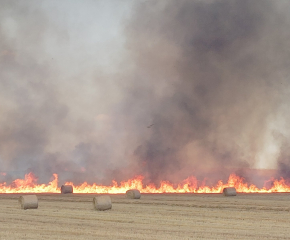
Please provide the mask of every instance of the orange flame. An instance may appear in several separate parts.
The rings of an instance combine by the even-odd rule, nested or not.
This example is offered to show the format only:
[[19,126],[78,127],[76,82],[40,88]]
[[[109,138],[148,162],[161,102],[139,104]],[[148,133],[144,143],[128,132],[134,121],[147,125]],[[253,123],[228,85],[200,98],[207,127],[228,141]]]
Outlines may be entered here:
[[[144,176],[138,176],[127,181],[124,181],[119,184],[113,180],[111,186],[106,186],[94,184],[91,185],[85,182],[80,185],[75,185],[71,182],[66,182],[66,184],[72,185],[74,189],[74,193],[108,193],[112,194],[123,193],[130,189],[137,189],[144,193],[221,193],[224,187],[236,187],[237,192],[250,193],[261,193],[284,192],[290,192],[290,185],[287,185],[284,179],[276,180],[272,179],[272,187],[268,189],[265,187],[259,188],[252,184],[245,183],[244,179],[234,174],[230,174],[227,184],[220,181],[213,187],[209,187],[202,183],[199,187],[198,180],[194,177],[190,177],[184,180],[181,184],[175,185],[167,181],[160,181],[160,187],[157,188],[154,184],[151,184],[144,186],[143,183]],[[59,193],[60,189],[58,186],[58,174],[53,174],[54,179],[47,184],[37,184],[37,179],[33,173],[25,174],[25,179],[16,179],[9,186],[5,182],[0,184],[0,193]]]

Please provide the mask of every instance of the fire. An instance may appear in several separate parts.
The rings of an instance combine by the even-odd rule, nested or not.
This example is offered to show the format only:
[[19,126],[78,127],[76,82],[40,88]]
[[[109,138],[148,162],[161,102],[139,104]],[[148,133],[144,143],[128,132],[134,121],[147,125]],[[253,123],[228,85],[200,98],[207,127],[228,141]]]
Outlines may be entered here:
[[[255,185],[244,182],[244,179],[234,174],[231,174],[226,184],[220,181],[213,187],[208,186],[203,183],[200,184],[198,180],[194,177],[190,177],[186,179],[181,183],[177,185],[171,183],[167,181],[161,181],[158,188],[153,184],[151,184],[144,186],[143,182],[144,176],[138,176],[132,179],[118,183],[116,181],[112,181],[112,185],[108,186],[93,184],[91,185],[85,182],[80,185],[75,185],[71,182],[65,183],[67,184],[73,185],[74,193],[108,193],[112,194],[123,193],[130,189],[137,189],[144,193],[221,193],[224,187],[236,187],[237,192],[250,193],[261,193],[284,192],[290,192],[290,187],[282,177],[280,180],[271,179],[272,183],[272,187],[267,189],[266,187],[260,188],[256,187]],[[60,187],[58,187],[58,174],[53,174],[54,179],[47,184],[37,184],[37,179],[33,173],[25,174],[25,179],[16,179],[9,186],[5,182],[0,184],[0,193],[60,193]]]
[[57,174],[53,174],[54,178],[54,180],[50,182],[46,185],[47,184],[37,184],[37,179],[32,172],[28,174],[26,174],[24,179],[17,179],[13,181],[11,185],[7,186],[6,182],[2,183],[0,183],[0,193],[50,193],[59,192],[58,183],[58,176]]

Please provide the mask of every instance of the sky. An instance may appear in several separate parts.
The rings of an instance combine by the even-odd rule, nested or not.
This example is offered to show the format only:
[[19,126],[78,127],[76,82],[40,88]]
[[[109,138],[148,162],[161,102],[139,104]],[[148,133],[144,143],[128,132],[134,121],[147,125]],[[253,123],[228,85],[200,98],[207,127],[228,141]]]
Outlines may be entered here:
[[118,0],[80,1],[31,1],[0,0],[0,171],[9,173],[6,178],[11,179],[32,171],[43,181],[47,182],[54,172],[60,174],[60,180],[100,182],[106,183],[113,179],[124,180],[141,173],[151,182],[166,180],[179,181],[191,175],[207,176],[214,168],[223,176],[233,169],[246,168],[276,168],[278,176],[290,177],[289,126],[289,46],[290,4],[286,1],[240,1],[236,0],[198,1],[150,1]]

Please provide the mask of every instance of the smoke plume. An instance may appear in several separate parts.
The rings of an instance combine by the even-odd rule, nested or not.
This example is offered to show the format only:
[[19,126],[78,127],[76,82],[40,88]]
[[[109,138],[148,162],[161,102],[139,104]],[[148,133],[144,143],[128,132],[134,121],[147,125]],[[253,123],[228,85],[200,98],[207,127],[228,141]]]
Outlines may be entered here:
[[[201,177],[224,176],[234,169],[254,168],[265,150],[273,130],[271,126],[277,121],[277,116],[283,119],[289,118],[283,112],[289,90],[290,40],[289,2],[265,0],[219,0],[213,1],[161,0],[155,1],[126,2],[131,9],[122,20],[114,20],[115,5],[123,5],[117,1],[108,1],[106,18],[120,25],[122,40],[115,36],[115,29],[104,41],[93,32],[101,32],[104,27],[96,12],[103,13],[100,2],[88,1],[82,4],[72,1],[64,1],[64,9],[68,8],[73,14],[63,16],[61,11],[56,11],[52,4],[44,1],[44,6],[38,1],[21,2],[15,1],[1,1],[0,18],[0,156],[1,170],[13,174],[32,171],[44,181],[48,181],[52,173],[59,173],[62,180],[101,182],[106,183],[113,179],[123,180],[142,173],[148,182],[158,182],[162,180],[180,181],[190,175],[196,175]],[[284,157],[284,144],[277,155],[278,166],[290,166],[289,159]],[[284,136],[288,142],[289,133],[285,131]]]
[[126,31],[128,37],[127,44],[134,62],[135,70],[130,82],[130,87],[124,108],[132,122],[141,126],[150,125],[146,133],[137,129],[139,144],[134,153],[144,171],[154,181],[192,173],[199,175],[216,168],[220,176],[230,168],[255,167],[258,155],[264,150],[270,123],[274,121],[283,98],[283,89],[289,88],[289,30],[289,18],[287,12],[290,6],[286,1],[235,1],[219,0],[217,1],[160,1],[156,4],[146,1],[136,6],[131,20],[127,26]]

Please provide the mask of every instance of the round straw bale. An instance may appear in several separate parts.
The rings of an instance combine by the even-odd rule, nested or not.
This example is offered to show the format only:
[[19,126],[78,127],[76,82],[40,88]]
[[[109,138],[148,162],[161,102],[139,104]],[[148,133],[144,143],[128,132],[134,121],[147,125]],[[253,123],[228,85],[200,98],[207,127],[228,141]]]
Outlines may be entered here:
[[26,210],[27,209],[37,209],[38,207],[38,199],[36,195],[23,195],[25,196],[20,196],[18,201],[19,201],[20,204],[22,209]]
[[62,185],[61,188],[61,192],[62,194],[73,193],[73,186],[69,185]]
[[103,195],[103,196],[94,197],[93,199],[93,203],[95,210],[97,210],[102,211],[111,209],[112,207],[111,197],[107,195]]
[[135,199],[139,199],[141,198],[141,194],[139,190],[137,189],[130,189],[132,190],[127,190],[126,193],[127,198]]
[[223,189],[223,195],[226,196],[236,196],[236,189],[233,187],[227,187]]

